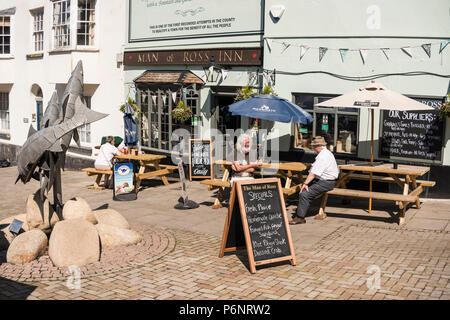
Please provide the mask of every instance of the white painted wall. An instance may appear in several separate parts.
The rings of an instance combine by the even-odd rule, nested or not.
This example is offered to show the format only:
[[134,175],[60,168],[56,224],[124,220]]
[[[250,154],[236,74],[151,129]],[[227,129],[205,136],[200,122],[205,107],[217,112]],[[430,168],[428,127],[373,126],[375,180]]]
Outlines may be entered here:
[[[13,57],[6,59],[0,58],[0,85],[9,83],[13,84],[9,95],[10,105],[10,128],[11,140],[0,140],[1,143],[9,143],[17,145],[22,145],[26,139],[29,126],[31,122],[31,115],[36,112],[36,101],[30,90],[33,84],[39,85],[43,92],[43,103],[44,111],[56,85],[63,91],[73,69],[79,60],[83,62],[85,90],[85,95],[96,88],[91,101],[92,109],[109,114],[109,116],[91,125],[91,144],[84,144],[85,147],[92,148],[100,143],[101,136],[114,135],[123,136],[123,115],[118,109],[124,100],[123,93],[123,66],[116,61],[118,54],[123,52],[126,4],[124,0],[97,0],[96,13],[96,46],[91,51],[85,50],[74,50],[56,53],[51,53],[50,39],[51,41],[52,2],[45,0],[0,0],[0,10],[16,6],[16,12],[13,19],[12,37],[14,42]],[[32,26],[33,20],[29,10],[44,6],[44,54],[42,58],[34,59],[27,59],[26,55],[31,53],[32,35]],[[23,118],[29,118],[29,123],[24,123]]]

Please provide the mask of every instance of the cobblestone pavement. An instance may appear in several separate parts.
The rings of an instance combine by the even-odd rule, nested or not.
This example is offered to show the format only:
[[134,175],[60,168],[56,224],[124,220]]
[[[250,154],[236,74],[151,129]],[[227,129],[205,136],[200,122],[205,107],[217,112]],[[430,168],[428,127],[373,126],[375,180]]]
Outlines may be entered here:
[[[73,177],[70,183],[63,179],[65,195],[72,193],[89,199],[92,207],[108,202],[113,208],[122,212],[132,224],[143,223],[165,231],[174,241],[174,246],[158,259],[134,268],[80,279],[80,288],[68,289],[77,283],[70,277],[65,280],[30,282],[17,282],[0,278],[0,299],[240,299],[433,299],[450,300],[450,236],[448,229],[448,202],[425,202],[420,210],[408,209],[406,226],[400,227],[375,213],[369,218],[349,218],[347,214],[357,210],[363,217],[364,211],[356,205],[352,209],[330,206],[328,219],[320,221],[307,217],[307,225],[292,226],[297,265],[282,263],[257,268],[256,274],[250,274],[245,252],[231,253],[222,258],[218,256],[226,209],[212,210],[205,203],[198,209],[185,212],[173,210],[174,200],[180,189],[177,185],[151,187],[141,192],[137,201],[128,204],[113,202],[109,193],[84,190],[89,179],[78,173],[64,173]],[[10,195],[2,195],[2,210],[9,210],[7,215],[16,214],[24,204],[27,192],[32,191],[35,187],[26,185],[20,193],[13,186],[9,192],[23,197],[14,201]],[[190,186],[190,195],[197,202],[213,199],[213,192],[206,193],[204,188],[196,184]],[[14,171],[7,168],[8,172],[0,170],[0,181],[11,180]],[[143,208],[152,208],[151,212],[138,212]],[[388,216],[384,211],[380,215]]]

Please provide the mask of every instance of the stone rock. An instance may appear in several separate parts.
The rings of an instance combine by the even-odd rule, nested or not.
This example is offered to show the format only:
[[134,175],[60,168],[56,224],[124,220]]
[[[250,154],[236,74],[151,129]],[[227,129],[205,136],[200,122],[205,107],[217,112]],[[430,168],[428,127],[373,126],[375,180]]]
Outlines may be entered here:
[[13,221],[15,219],[25,222],[23,223],[21,231],[28,231],[29,229],[28,225],[26,221],[26,214],[21,214],[19,215],[11,216],[0,221],[0,251],[7,250],[10,244],[13,240],[14,236],[9,230],[10,225]]
[[98,232],[94,225],[82,218],[60,221],[55,225],[51,234],[49,244],[49,256],[55,266],[62,267],[67,267],[73,265],[80,267],[86,264],[99,261],[100,255],[100,244]]
[[48,243],[47,237],[43,231],[35,229],[20,234],[13,240],[8,249],[7,254],[7,262],[15,264],[22,264],[33,261],[35,259],[42,253],[43,253]]
[[26,204],[26,220],[28,225],[30,229],[38,229],[43,230],[50,229],[59,219],[57,215],[53,210],[49,203],[49,199],[45,199],[43,203],[38,194],[32,194],[28,196]]
[[82,197],[77,197],[68,201],[64,205],[62,214],[63,216],[63,220],[79,219],[81,218],[86,220],[96,225],[97,221],[88,203]]
[[101,224],[109,225],[117,227],[126,229],[130,229],[130,227],[127,221],[120,213],[115,210],[111,209],[105,209],[101,210],[93,211],[93,212],[98,223]]
[[138,233],[132,230],[126,229],[100,223],[94,226],[97,230],[101,241],[102,247],[107,247],[125,245],[129,245],[136,244],[142,241],[142,236]]

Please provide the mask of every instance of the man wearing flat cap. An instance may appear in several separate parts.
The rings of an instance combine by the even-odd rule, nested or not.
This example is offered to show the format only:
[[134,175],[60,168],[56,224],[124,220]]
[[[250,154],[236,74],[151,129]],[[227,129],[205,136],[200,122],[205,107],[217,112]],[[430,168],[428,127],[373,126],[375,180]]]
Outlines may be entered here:
[[306,223],[305,217],[310,204],[314,199],[317,196],[334,188],[339,174],[339,170],[333,154],[326,147],[326,143],[323,137],[319,136],[315,136],[311,144],[314,151],[317,155],[314,162],[311,167],[309,174],[303,184],[299,194],[298,208],[289,224],[299,224]]

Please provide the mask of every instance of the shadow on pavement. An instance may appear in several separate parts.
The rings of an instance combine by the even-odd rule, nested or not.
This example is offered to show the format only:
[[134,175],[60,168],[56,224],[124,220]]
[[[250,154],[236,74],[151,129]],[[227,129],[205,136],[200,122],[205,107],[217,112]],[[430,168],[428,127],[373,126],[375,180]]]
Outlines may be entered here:
[[1,277],[0,278],[0,300],[24,300],[38,287],[14,281]]

